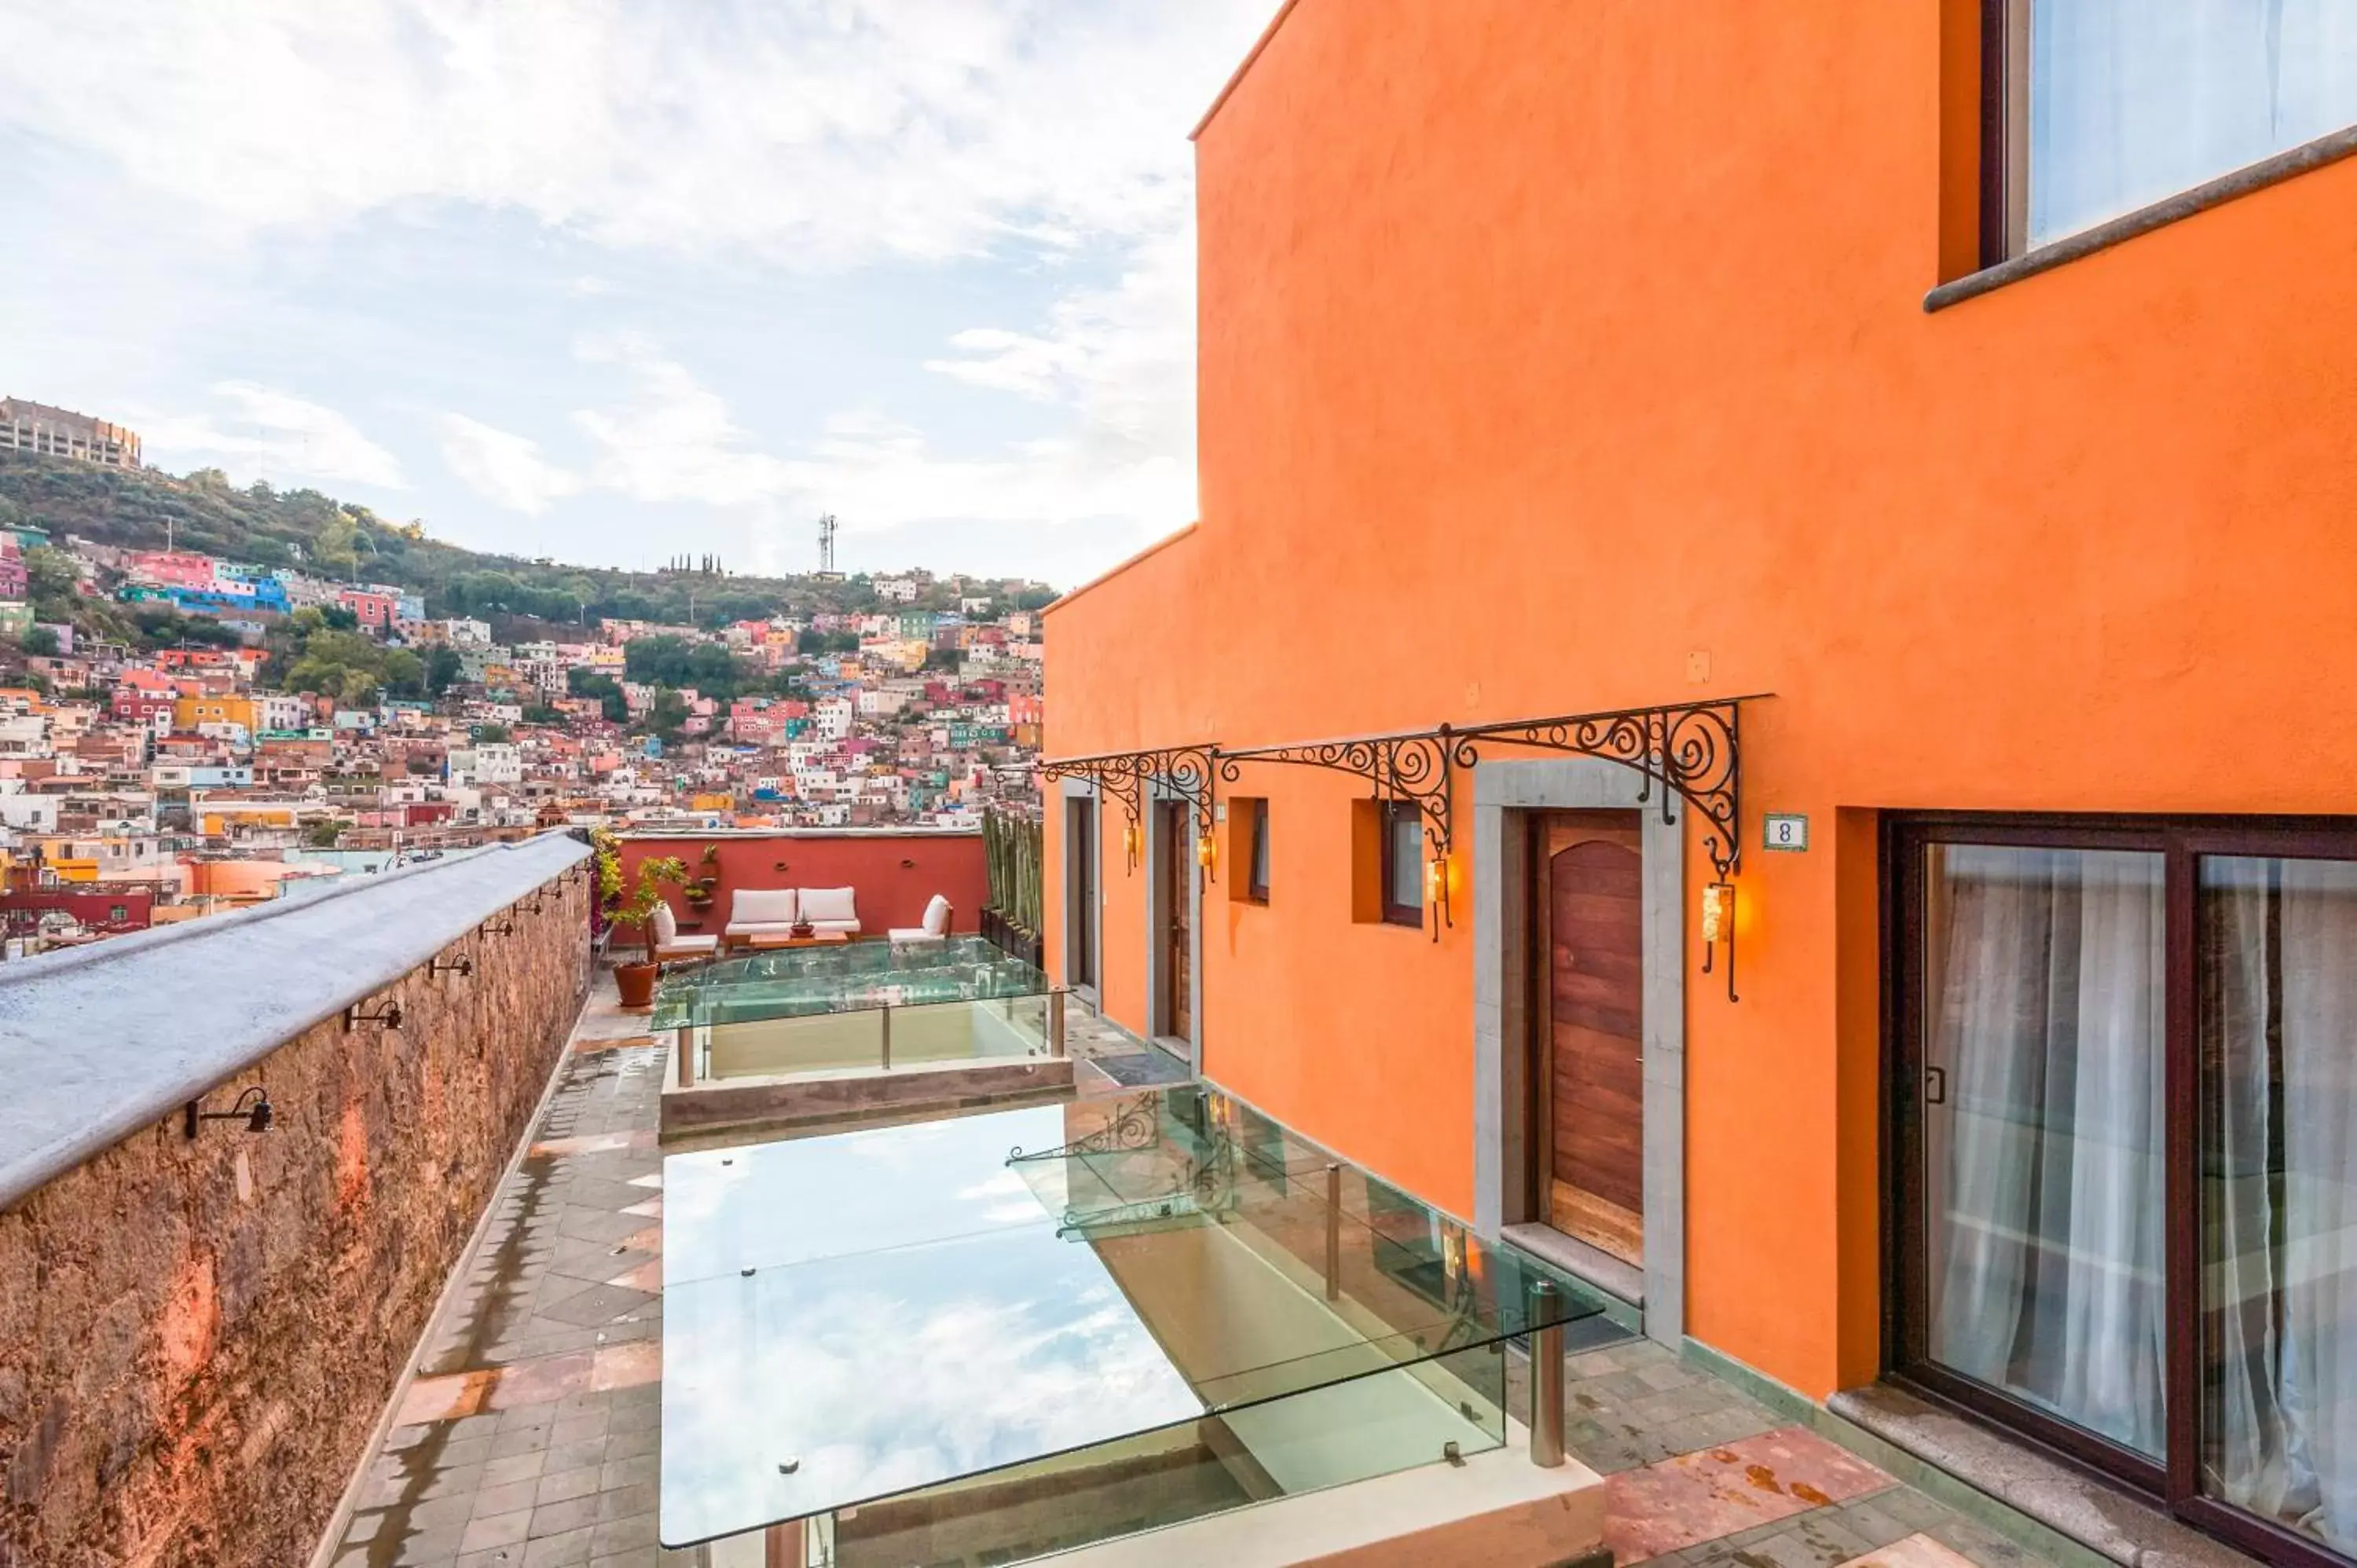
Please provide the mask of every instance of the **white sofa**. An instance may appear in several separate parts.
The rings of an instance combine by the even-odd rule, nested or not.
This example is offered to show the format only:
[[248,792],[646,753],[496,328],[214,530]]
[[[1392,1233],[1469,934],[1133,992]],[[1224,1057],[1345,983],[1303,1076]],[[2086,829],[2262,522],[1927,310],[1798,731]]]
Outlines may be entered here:
[[944,897],[937,894],[930,901],[921,917],[922,924],[917,928],[892,928],[888,931],[888,940],[897,943],[941,942],[948,934],[952,918],[952,908]]
[[758,937],[791,935],[798,923],[807,922],[814,931],[856,937],[860,930],[853,887],[813,888],[737,889],[732,896],[731,915],[722,935],[730,944]]

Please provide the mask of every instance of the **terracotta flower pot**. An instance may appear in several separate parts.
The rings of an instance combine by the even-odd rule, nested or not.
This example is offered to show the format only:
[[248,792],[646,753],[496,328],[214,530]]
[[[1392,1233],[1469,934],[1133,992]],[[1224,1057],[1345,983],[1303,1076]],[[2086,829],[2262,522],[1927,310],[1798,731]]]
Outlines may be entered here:
[[661,970],[658,963],[640,961],[618,965],[615,973],[621,1006],[637,1010],[651,1006]]

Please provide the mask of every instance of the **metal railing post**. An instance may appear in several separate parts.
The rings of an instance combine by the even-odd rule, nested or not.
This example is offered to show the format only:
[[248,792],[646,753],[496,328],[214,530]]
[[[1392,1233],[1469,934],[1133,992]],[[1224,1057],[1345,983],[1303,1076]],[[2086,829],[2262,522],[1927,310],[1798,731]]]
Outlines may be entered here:
[[679,1085],[683,1088],[692,1088],[696,1082],[695,1051],[693,1029],[683,1026],[673,1031],[673,1053],[677,1063]]
[[891,1069],[891,1005],[886,1003],[879,1010],[881,1028],[881,1067],[888,1071]]
[[1340,1292],[1340,1214],[1341,1166],[1330,1162],[1326,1167],[1327,1205],[1328,1208],[1325,1259],[1325,1296],[1329,1301],[1339,1300]]
[[1052,1057],[1062,1058],[1067,1054],[1066,1040],[1066,993],[1062,989],[1050,991],[1048,999],[1048,1015],[1049,1052]]
[[1558,1291],[1551,1281],[1534,1281],[1530,1291],[1530,1452],[1533,1464],[1544,1467],[1560,1466],[1565,1461],[1565,1426],[1563,1329],[1557,1309]]

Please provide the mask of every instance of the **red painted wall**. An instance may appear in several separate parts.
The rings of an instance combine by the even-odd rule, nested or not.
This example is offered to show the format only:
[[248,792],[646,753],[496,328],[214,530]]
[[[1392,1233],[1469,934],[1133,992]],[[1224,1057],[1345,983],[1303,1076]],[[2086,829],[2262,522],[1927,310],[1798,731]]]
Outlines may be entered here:
[[[687,863],[692,877],[716,873],[719,881],[707,910],[695,910],[674,887],[666,894],[684,929],[717,933],[726,921],[733,892],[739,888],[853,886],[863,936],[882,936],[888,929],[919,927],[927,902],[938,892],[952,904],[952,931],[969,933],[978,929],[980,910],[987,897],[987,875],[982,838],[978,832],[893,832],[820,833],[785,832],[751,835],[642,835],[624,838],[620,851],[626,888],[635,885],[638,863],[648,855],[677,855]],[[707,845],[720,851],[716,866],[702,861]]]

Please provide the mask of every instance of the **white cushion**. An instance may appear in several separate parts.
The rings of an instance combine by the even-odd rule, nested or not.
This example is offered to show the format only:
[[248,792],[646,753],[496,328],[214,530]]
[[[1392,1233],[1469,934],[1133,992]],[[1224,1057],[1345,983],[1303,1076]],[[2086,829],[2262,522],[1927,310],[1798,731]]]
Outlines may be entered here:
[[657,945],[669,945],[677,939],[678,930],[675,914],[667,902],[658,906],[651,917],[651,932]]
[[942,936],[920,928],[890,928],[887,939],[893,943],[938,943],[945,940]]
[[771,923],[790,925],[796,920],[798,913],[797,891],[791,888],[740,889],[734,892],[730,925]]
[[930,901],[922,916],[922,929],[925,933],[936,937],[945,936],[948,931],[952,913],[952,907],[944,897],[937,894]]
[[831,920],[820,919],[808,922],[815,931],[821,933],[840,933],[852,936],[857,935],[862,928],[856,919]]
[[857,921],[854,888],[845,886],[834,888],[802,888],[797,890],[803,918],[818,924],[849,922],[856,927]]
[[747,922],[732,921],[725,929],[725,934],[730,937],[747,937],[758,935],[790,935],[795,928],[795,921],[758,921]]
[[679,937],[658,944],[658,953],[669,956],[709,953],[716,950],[719,939],[709,935]]

